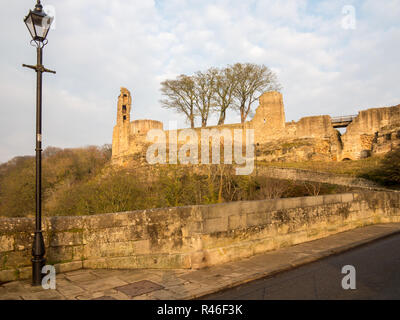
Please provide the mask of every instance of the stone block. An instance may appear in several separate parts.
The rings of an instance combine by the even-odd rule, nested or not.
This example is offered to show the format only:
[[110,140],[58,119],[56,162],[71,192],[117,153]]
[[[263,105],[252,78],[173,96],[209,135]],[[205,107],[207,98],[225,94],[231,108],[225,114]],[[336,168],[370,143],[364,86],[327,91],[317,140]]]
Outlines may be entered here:
[[267,212],[273,210],[274,206],[274,201],[272,200],[259,200],[257,201],[242,201],[241,203],[240,210],[236,215],[235,213],[236,216],[260,212]]
[[0,217],[0,234],[15,234],[21,232],[25,232],[29,233],[34,232],[35,224],[35,222],[33,218],[8,218]]
[[147,254],[151,253],[150,246],[150,241],[148,240],[140,240],[138,241],[134,241],[132,242],[133,246],[133,250],[135,254]]
[[135,245],[133,241],[123,241],[125,242],[119,241],[121,242],[108,242],[92,243],[88,244],[83,247],[83,255],[85,259],[90,259],[95,258],[106,257],[129,256],[135,254]]
[[186,237],[189,236],[194,236],[198,234],[203,232],[203,221],[191,221],[186,224],[186,225],[182,227],[182,236]]
[[18,274],[16,270],[1,270],[0,273],[0,282],[5,282],[17,280],[18,278],[17,276]]
[[0,234],[0,252],[14,251],[14,236],[12,235],[5,235],[1,236]]
[[125,227],[129,222],[128,215],[125,213],[109,213],[107,214],[103,214],[88,216],[87,215],[83,221],[83,228],[86,230],[91,230],[111,228],[121,227]]
[[86,244],[93,244],[93,245],[101,243],[122,242],[133,240],[131,239],[132,233],[132,229],[136,227],[112,227],[108,228],[91,230],[85,230],[83,234],[83,243]]
[[70,232],[60,232],[50,233],[48,237],[49,237],[49,244],[54,247],[57,246],[65,246],[78,245],[82,245],[83,243],[83,232],[77,231],[79,232],[74,232],[68,231]]
[[248,227],[265,225],[271,223],[271,216],[267,213],[254,213],[252,214],[247,214],[246,219],[246,226]]
[[[21,251],[23,250],[30,249],[32,245],[33,241],[33,233],[22,232],[18,232],[13,235],[14,237],[14,246],[17,251]],[[45,238],[45,233],[43,235]],[[45,244],[46,242],[46,237],[45,239]]]
[[60,246],[58,247],[51,247],[47,248],[46,257],[48,263],[53,264],[66,261],[73,261],[74,255],[74,250],[73,246]]
[[16,268],[28,266],[31,264],[31,250],[25,250],[23,251],[13,251],[5,253],[2,260],[3,260],[3,264],[5,268]]
[[85,216],[61,216],[57,217],[45,217],[43,220],[43,228],[44,230],[61,232],[62,231],[74,230],[73,231],[79,230],[83,230],[85,227],[84,222],[87,217]]
[[72,271],[79,270],[83,268],[83,262],[81,261],[71,261],[73,262],[69,262],[57,264],[55,266],[57,274],[58,273],[62,273]]
[[[91,258],[86,260],[85,260],[81,263],[83,263],[83,268],[94,269],[104,269],[108,268],[107,258]],[[121,267],[122,269],[122,266]]]
[[258,254],[262,253],[276,249],[276,245],[272,238],[266,238],[255,241],[254,240],[253,249],[254,254]]
[[229,230],[246,228],[247,226],[247,216],[245,215],[234,215],[228,217],[228,228]]
[[323,196],[313,196],[309,197],[304,197],[300,198],[301,200],[301,207],[316,206],[322,205],[324,203],[324,199]]
[[210,205],[208,208],[208,211],[205,212],[203,216],[204,219],[210,219],[225,218],[231,215],[237,215],[241,213],[241,207],[242,203],[240,202],[235,202],[231,203],[227,203]]
[[32,267],[26,267],[22,268],[18,268],[18,279],[22,280],[23,279],[28,279],[32,278]]
[[354,197],[352,193],[348,193],[346,194],[341,194],[341,202],[352,202],[354,199]]
[[340,203],[341,201],[341,195],[339,194],[333,194],[331,195],[324,195],[323,197],[324,201],[324,205],[325,204]]
[[148,268],[159,269],[157,268],[166,269],[186,269],[191,267],[190,255],[186,254],[153,254],[151,255],[138,255],[126,257],[121,257],[105,258],[85,260],[83,263],[83,268],[99,268],[122,269],[144,269]]
[[282,209],[289,209],[294,208],[301,207],[303,199],[299,197],[295,198],[292,198],[282,199],[278,202],[281,202]]
[[216,218],[210,219],[205,219],[204,222],[203,227],[204,233],[211,233],[216,232],[227,231],[228,229],[228,218],[227,216],[225,217]]

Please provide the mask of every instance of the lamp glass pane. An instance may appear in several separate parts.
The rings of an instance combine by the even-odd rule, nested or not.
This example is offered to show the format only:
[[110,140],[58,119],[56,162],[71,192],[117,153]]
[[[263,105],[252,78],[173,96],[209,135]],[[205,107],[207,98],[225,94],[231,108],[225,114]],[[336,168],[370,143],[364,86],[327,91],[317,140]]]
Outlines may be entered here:
[[32,13],[34,27],[35,29],[36,36],[41,39],[45,39],[44,38],[47,33],[47,22],[46,24],[47,18],[39,15],[33,14]]
[[45,19],[45,21],[44,21],[46,25],[46,32],[44,36],[44,38],[46,38],[49,31],[51,27],[52,23],[54,19],[54,17],[48,16],[46,16]]
[[35,34],[34,26],[32,20],[32,16],[30,12],[24,21],[26,25],[33,39],[34,39],[36,35]]

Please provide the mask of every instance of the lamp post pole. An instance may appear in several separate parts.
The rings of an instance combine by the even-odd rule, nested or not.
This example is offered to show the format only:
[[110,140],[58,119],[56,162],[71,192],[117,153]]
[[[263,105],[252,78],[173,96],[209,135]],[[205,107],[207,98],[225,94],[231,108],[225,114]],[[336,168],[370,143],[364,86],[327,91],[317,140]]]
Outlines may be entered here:
[[[31,44],[37,47],[37,63],[35,66],[22,64],[23,66],[35,70],[37,75],[36,94],[36,146],[35,150],[36,154],[36,187],[35,198],[36,202],[35,225],[35,229],[32,250],[32,285],[37,286],[41,285],[42,277],[42,268],[45,264],[45,248],[42,230],[42,74],[45,72],[55,73],[57,72],[45,68],[43,65],[43,48],[47,43],[46,36],[51,24],[52,19],[47,16],[43,11],[39,0],[34,11],[29,13],[25,20],[25,21],[33,38]],[[42,34],[38,34],[35,27],[39,27],[43,28],[43,26],[48,26],[48,29]],[[31,14],[35,17],[30,19],[31,23],[30,25],[28,19]],[[33,35],[31,30],[35,30]]]

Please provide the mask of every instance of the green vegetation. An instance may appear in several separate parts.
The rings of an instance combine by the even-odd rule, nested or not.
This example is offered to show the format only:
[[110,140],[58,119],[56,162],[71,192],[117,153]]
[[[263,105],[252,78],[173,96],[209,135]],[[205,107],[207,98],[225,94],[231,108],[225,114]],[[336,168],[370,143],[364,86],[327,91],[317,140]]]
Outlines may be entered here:
[[[43,153],[43,175],[42,179],[43,197],[45,206],[52,203],[54,195],[68,191],[79,185],[83,184],[99,174],[109,161],[111,156],[111,148],[108,144],[100,148],[96,147],[91,147],[76,149],[62,149],[51,147],[47,148]],[[0,215],[7,216],[25,216],[33,215],[35,211],[35,157],[26,156],[24,157],[17,157],[4,164],[0,165]]]
[[396,187],[400,186],[400,148],[386,154],[377,167],[366,170],[361,176],[370,180],[375,181],[385,186]]
[[[137,168],[114,168],[109,165],[111,154],[110,146],[73,149],[59,149],[50,147],[45,150],[43,156],[43,212],[44,216],[65,215],[83,215],[163,207],[179,206],[197,204],[210,204],[231,201],[303,196],[347,192],[350,188],[314,183],[306,183],[272,179],[260,176],[237,176],[231,166],[224,165],[196,167],[182,166],[152,166]],[[0,216],[33,216],[35,211],[35,157],[18,157],[0,166]]]

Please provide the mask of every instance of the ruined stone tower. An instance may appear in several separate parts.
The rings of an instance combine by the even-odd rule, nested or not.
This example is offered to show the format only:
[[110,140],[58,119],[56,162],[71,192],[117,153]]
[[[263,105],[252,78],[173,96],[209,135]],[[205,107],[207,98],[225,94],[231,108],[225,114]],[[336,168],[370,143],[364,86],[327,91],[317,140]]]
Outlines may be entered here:
[[132,100],[131,95],[128,89],[121,87],[117,105],[117,125],[120,126],[129,125],[130,121],[130,115]]
[[285,117],[283,101],[282,94],[274,91],[275,92],[266,92],[260,96],[259,101],[259,106],[256,110],[255,115],[251,122],[255,130],[255,140],[258,142],[262,142],[267,139],[270,139],[271,136],[279,135],[285,128]]
[[131,95],[128,89],[121,87],[119,97],[118,95],[117,110],[117,120],[113,130],[112,151],[113,162],[118,164],[121,159],[135,156],[135,154],[142,154],[145,147],[146,137],[147,132],[152,129],[163,129],[163,123],[155,120],[131,120],[130,111],[131,113],[132,100]]
[[117,107],[117,123],[113,131],[113,142],[112,149],[113,155],[123,153],[128,151],[129,147],[130,121],[130,115],[132,100],[131,95],[128,89],[121,87],[120,94],[118,98]]

